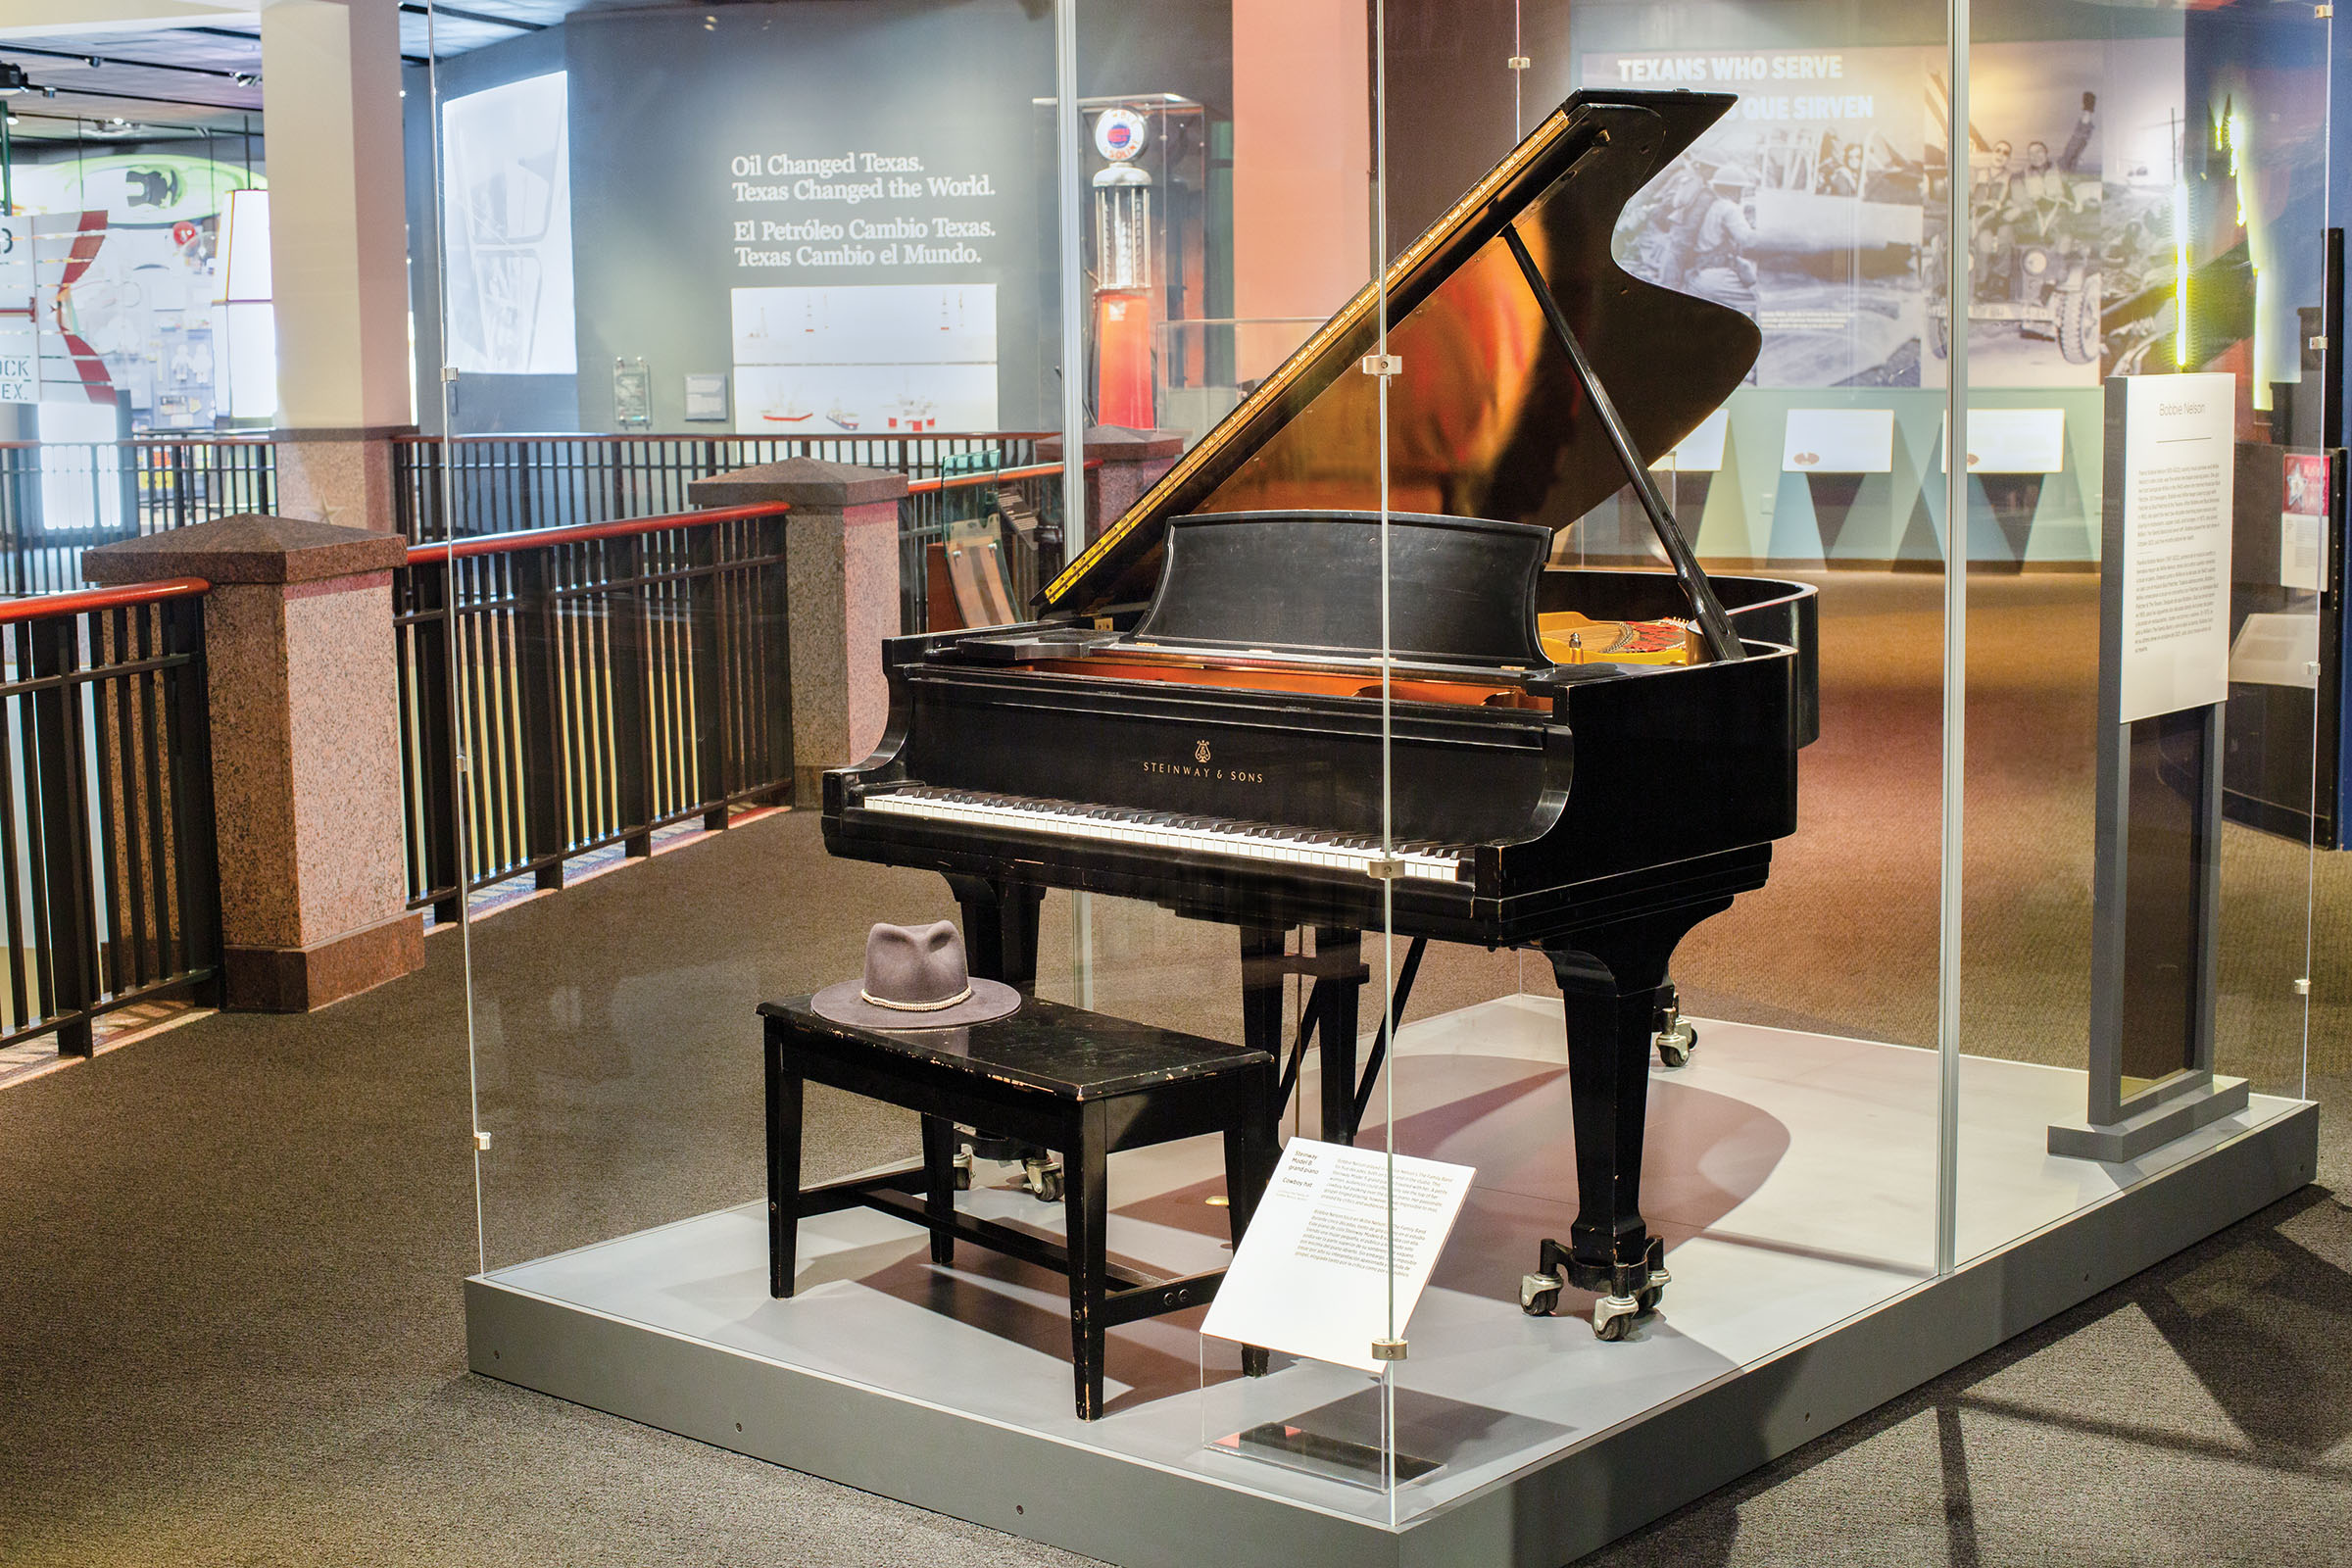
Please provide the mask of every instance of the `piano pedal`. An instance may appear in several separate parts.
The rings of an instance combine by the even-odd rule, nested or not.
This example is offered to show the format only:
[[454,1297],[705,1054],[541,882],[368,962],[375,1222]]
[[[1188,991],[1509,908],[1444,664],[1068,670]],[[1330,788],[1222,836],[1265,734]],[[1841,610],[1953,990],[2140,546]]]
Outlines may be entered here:
[[1025,1183],[1032,1196],[1042,1202],[1060,1202],[1063,1198],[1063,1176],[1060,1168],[1045,1157],[1031,1156],[1023,1160]]

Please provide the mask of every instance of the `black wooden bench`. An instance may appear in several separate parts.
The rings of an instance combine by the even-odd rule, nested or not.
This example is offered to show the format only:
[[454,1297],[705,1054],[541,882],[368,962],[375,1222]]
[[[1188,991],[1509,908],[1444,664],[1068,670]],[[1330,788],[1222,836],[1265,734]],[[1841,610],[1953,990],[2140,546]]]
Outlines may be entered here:
[[[964,1028],[885,1032],[824,1019],[801,997],[764,1004],[771,1296],[793,1295],[799,1219],[863,1205],[927,1227],[933,1263],[950,1264],[958,1238],[1064,1273],[1069,1281],[1077,1414],[1091,1420],[1102,1411],[1104,1333],[1112,1326],[1207,1302],[1214,1297],[1224,1270],[1156,1281],[1106,1262],[1104,1164],[1111,1152],[1211,1133],[1223,1135],[1232,1239],[1238,1244],[1276,1160],[1275,1069],[1267,1054],[1030,998],[1010,1016]],[[804,1191],[800,1185],[803,1085],[810,1080],[922,1113],[922,1165]],[[956,1209],[954,1160],[958,1123],[1061,1152],[1067,1246]],[[1263,1371],[1264,1353],[1245,1351],[1245,1370]]]

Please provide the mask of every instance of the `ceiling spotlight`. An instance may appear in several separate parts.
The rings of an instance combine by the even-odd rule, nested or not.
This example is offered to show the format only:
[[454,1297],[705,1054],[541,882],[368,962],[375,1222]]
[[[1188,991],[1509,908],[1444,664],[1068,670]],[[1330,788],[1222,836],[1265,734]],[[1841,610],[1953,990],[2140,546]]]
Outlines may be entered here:
[[23,67],[11,62],[0,62],[0,97],[17,96],[31,90],[32,84]]

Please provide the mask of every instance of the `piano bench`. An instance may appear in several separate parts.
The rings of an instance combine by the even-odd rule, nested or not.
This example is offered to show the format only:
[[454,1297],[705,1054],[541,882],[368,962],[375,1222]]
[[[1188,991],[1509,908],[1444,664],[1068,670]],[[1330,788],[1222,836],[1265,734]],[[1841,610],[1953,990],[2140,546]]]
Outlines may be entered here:
[[[1004,1018],[968,1027],[888,1032],[834,1022],[798,998],[763,1004],[771,1297],[793,1295],[800,1218],[866,1206],[927,1228],[933,1263],[952,1264],[956,1240],[967,1241],[1068,1276],[1077,1415],[1091,1421],[1103,1409],[1103,1334],[1113,1326],[1212,1300],[1224,1270],[1156,1281],[1107,1261],[1105,1165],[1112,1152],[1212,1133],[1223,1135],[1231,1239],[1238,1244],[1276,1162],[1275,1063],[1268,1054],[1034,999]],[[808,1189],[800,1186],[804,1086],[823,1084],[921,1113],[923,1160],[917,1167]],[[956,1209],[956,1125],[978,1126],[1062,1153],[1066,1246]],[[1265,1351],[1245,1349],[1245,1372],[1263,1372]]]

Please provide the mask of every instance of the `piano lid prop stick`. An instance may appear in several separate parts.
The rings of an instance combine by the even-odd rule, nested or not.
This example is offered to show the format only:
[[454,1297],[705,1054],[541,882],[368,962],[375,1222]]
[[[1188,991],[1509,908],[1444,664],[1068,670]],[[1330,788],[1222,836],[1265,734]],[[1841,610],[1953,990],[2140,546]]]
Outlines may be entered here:
[[1501,233],[1554,334],[1568,356],[1577,378],[1589,394],[1622,466],[1637,491],[1686,591],[1714,661],[1729,662],[1745,658],[1741,642],[1656,487],[1611,399],[1592,369],[1562,310],[1513,223],[1505,223]]

